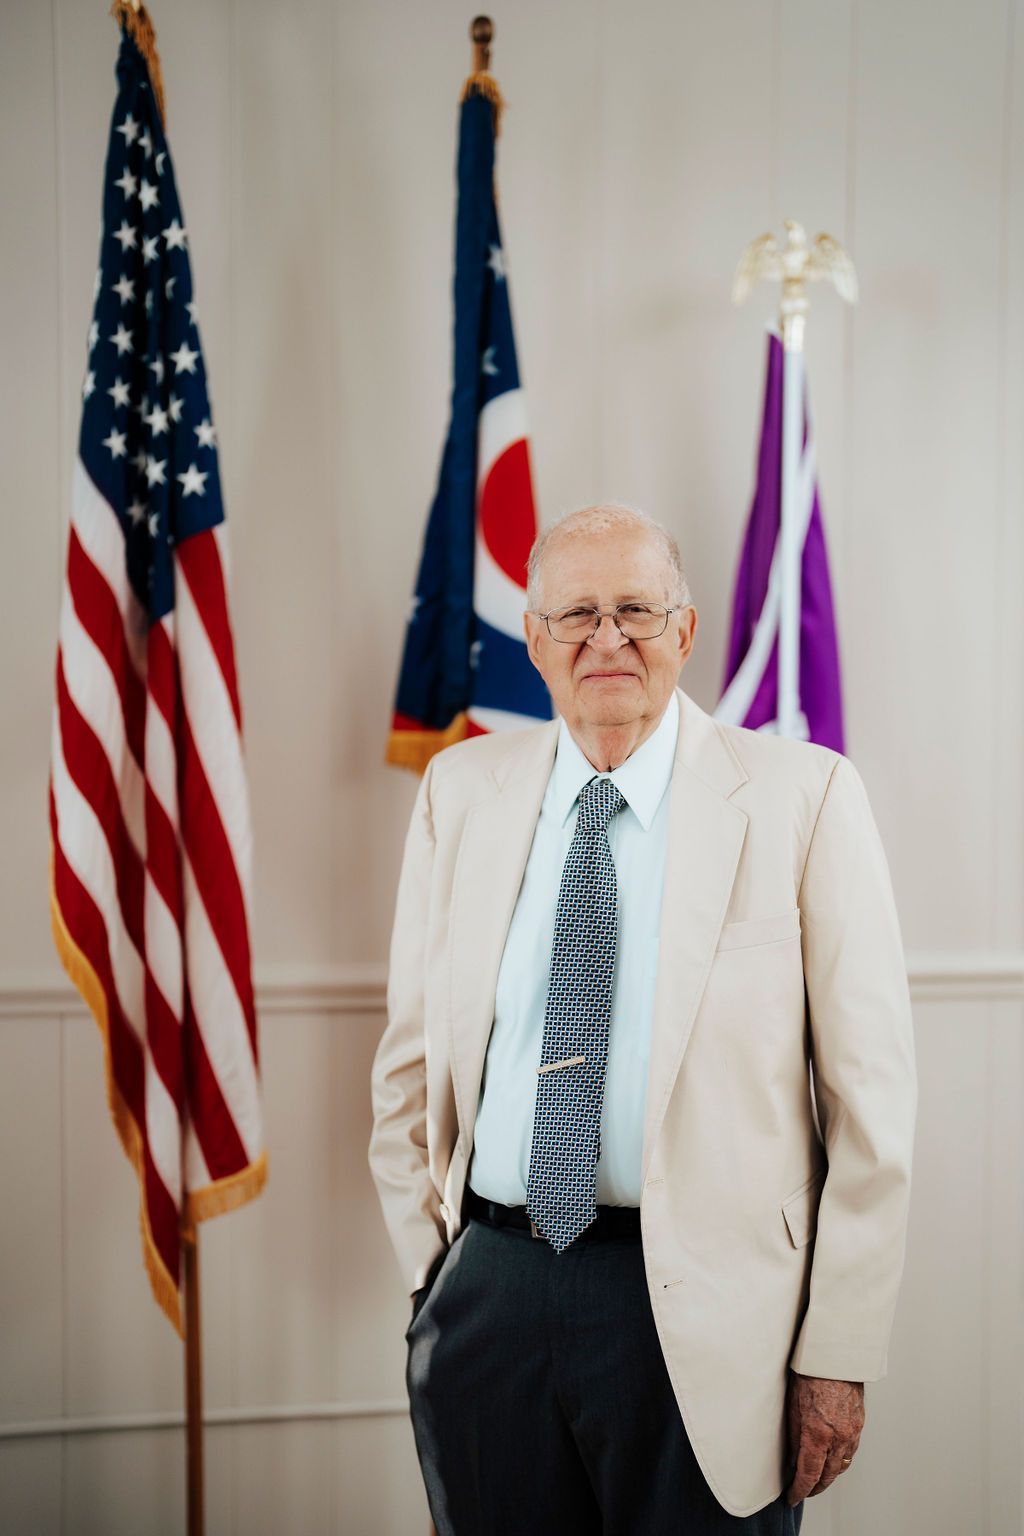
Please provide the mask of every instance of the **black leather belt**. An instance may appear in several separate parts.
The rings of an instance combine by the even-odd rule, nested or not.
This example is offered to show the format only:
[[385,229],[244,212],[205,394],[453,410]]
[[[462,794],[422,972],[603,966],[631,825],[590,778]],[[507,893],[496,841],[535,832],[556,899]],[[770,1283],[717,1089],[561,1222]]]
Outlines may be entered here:
[[[474,1218],[493,1226],[510,1226],[527,1230],[535,1237],[545,1240],[528,1214],[525,1205],[512,1206],[485,1198],[468,1186],[464,1192],[463,1211],[465,1216]],[[596,1219],[580,1234],[587,1239],[600,1238],[616,1238],[641,1235],[640,1211],[638,1207],[604,1205],[598,1204]]]

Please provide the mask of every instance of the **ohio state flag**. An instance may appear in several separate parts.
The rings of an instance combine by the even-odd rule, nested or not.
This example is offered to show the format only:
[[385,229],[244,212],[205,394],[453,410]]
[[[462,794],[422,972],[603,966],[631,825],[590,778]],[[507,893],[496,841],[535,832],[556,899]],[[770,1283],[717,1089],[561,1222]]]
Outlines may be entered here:
[[450,423],[436,492],[429,516],[407,630],[386,759],[422,771],[434,752],[469,735],[532,724],[552,716],[549,693],[528,657],[523,632],[527,556],[537,530],[524,405],[513,333],[507,273],[493,186],[496,131],[501,102],[494,79],[483,73],[468,80],[462,99],[457,170],[458,204],[456,227],[454,293],[454,373]]

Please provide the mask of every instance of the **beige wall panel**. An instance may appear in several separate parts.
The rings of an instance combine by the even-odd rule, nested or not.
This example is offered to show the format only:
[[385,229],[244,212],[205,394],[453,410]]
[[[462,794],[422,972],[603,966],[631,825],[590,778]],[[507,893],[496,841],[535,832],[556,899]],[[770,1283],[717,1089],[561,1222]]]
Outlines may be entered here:
[[[997,578],[995,427],[998,389],[1000,152],[1004,120],[1005,0],[986,0],[974,7],[909,3],[894,7],[871,0],[859,8],[854,181],[854,240],[863,293],[854,324],[854,396],[850,426],[851,524],[846,537],[847,589],[869,618],[856,632],[856,665],[848,673],[848,719],[889,846],[909,946],[985,946],[990,937],[988,889],[994,849],[990,801],[995,701],[991,687],[997,644],[994,604],[984,598]],[[941,865],[923,854],[941,848]]]
[[998,1005],[937,1003],[916,1006],[915,1021],[920,1095],[908,1250],[901,1295],[890,1347],[889,1374],[883,1383],[866,1387],[869,1416],[877,1399],[885,1406],[865,1429],[862,1448],[871,1452],[877,1475],[853,1475],[842,1497],[851,1503],[850,1529],[869,1529],[885,1521],[894,1531],[996,1530],[983,1523],[988,1466],[983,1417],[990,1358],[985,1308],[975,1303],[982,1293],[986,1249],[991,1240],[985,1212],[989,1170],[985,1144],[992,1076],[988,1045]]
[[348,1525],[347,1514],[337,1503],[337,1427],[331,1422],[302,1422],[281,1424],[241,1426],[233,1430],[235,1475],[234,1498],[234,1529],[249,1536],[305,1536],[309,1533],[360,1530],[357,1524]]
[[91,1017],[77,1015],[64,1021],[64,1247],[66,1411],[70,1416],[176,1410],[181,1404],[181,1342],[153,1299],[141,1252],[136,1175],[123,1151],[107,1109],[100,1034]]
[[499,211],[507,256],[521,379],[527,394],[538,517],[542,527],[566,510],[602,496],[598,415],[602,354],[600,315],[602,266],[601,185],[607,93],[602,87],[602,30],[598,6],[579,0],[552,5],[535,0],[497,18],[494,68],[508,102],[499,143]]
[[240,535],[232,544],[233,604],[255,835],[254,942],[263,960],[309,961],[332,952],[337,941],[331,919],[331,870],[320,854],[335,805],[329,780],[334,722],[329,702],[340,637],[330,558],[336,528],[329,481],[332,357],[324,306],[335,279],[330,236],[330,50],[330,9],[324,2],[282,6],[255,0],[233,12],[233,153],[231,323],[235,434],[224,453],[231,466],[229,514]]
[[202,1346],[205,1402],[209,1409],[224,1408],[237,1401],[235,1389],[235,1334],[231,1324],[236,1294],[235,1236],[231,1213],[202,1223],[199,1228],[200,1287],[203,1322]]
[[62,1313],[63,1309],[60,1030],[59,1021],[31,1018],[0,1018],[0,1167],[4,1169],[0,1249],[0,1420],[26,1420],[58,1416],[62,1409]]
[[440,461],[450,388],[450,297],[457,100],[470,52],[459,43],[469,19],[453,5],[406,6],[391,0],[376,7],[337,6],[332,30],[334,69],[331,172],[323,193],[331,198],[334,269],[324,321],[330,328],[334,383],[330,433],[333,532],[322,556],[329,567],[333,606],[354,616],[338,626],[324,708],[332,723],[330,803],[337,811],[324,833],[324,861],[331,880],[328,954],[333,961],[383,956],[393,913],[395,877],[417,781],[410,772],[382,767],[401,652],[423,531]]
[[335,1230],[338,1259],[336,1289],[338,1314],[335,1392],[347,1401],[386,1400],[394,1402],[405,1399],[406,1328],[412,1307],[384,1224],[366,1156],[371,1130],[371,1108],[368,1084],[372,1059],[386,1019],[382,1011],[332,1019],[329,1030],[329,1053],[321,1063],[335,1084],[336,1111],[330,1156],[336,1179],[335,1203],[325,1208]]
[[[185,1431],[176,1427],[151,1430],[77,1435],[66,1441],[63,1457],[65,1492],[63,1526],[52,1526],[53,1536],[104,1536],[183,1536],[187,1526]],[[213,1536],[245,1529],[233,1523],[232,1487],[233,1469],[232,1428],[208,1427],[205,1434],[204,1466],[206,1530]],[[44,1529],[30,1528],[30,1536],[44,1536]]]
[[1024,856],[1024,802],[1020,794],[1020,766],[1024,759],[1024,689],[1020,684],[1020,659],[1024,654],[1024,605],[1021,601],[1021,574],[1024,569],[1024,438],[1021,427],[1024,416],[1024,0],[1012,0],[1008,6],[1003,85],[1005,120],[1001,155],[1003,190],[1000,236],[998,370],[1001,388],[997,425],[999,444],[995,606],[998,626],[997,652],[993,672],[994,714],[999,727],[992,790],[992,813],[996,821],[994,872],[989,898],[993,913],[991,940],[1001,948],[1017,945],[1024,927],[1024,881],[1020,878]]
[[61,1520],[62,1500],[62,1448],[59,1438],[0,1442],[0,1517],[5,1536],[63,1536]]
[[[61,426],[52,451],[60,469],[60,550],[53,580],[59,591],[66,551],[67,523],[70,512],[71,476],[77,452],[81,406],[81,388],[88,352],[88,329],[92,313],[94,276],[99,252],[103,172],[115,95],[118,30],[112,19],[81,0],[57,0],[53,7],[54,67],[59,91],[57,162],[60,232],[60,382]],[[56,643],[56,618],[50,643]]]
[[[821,4],[814,0],[785,0],[777,6],[773,41],[776,82],[772,109],[773,161],[770,172],[773,201],[769,215],[769,226],[781,236],[784,218],[798,218],[811,241],[824,230],[852,249],[855,243],[854,185],[850,160],[853,97],[856,81],[856,10],[853,4]],[[848,423],[852,407],[851,332],[856,312],[839,297],[830,284],[818,283],[811,289],[805,353],[809,401],[817,440],[818,484],[839,637],[841,681],[856,663],[859,593],[847,589],[845,553],[851,518],[848,481]],[[778,302],[777,285],[764,285],[740,313],[770,316]],[[860,760],[862,744],[854,736],[845,743],[852,757]],[[737,529],[732,560],[738,559],[741,529]],[[755,465],[750,457],[751,489]],[[845,725],[851,738],[849,709]]]
[[339,1079],[347,1070],[344,1021],[312,1014],[274,1017],[263,1027],[262,1048],[270,1173],[261,1198],[230,1217],[233,1264],[232,1328],[234,1353],[232,1376],[238,1403],[302,1403],[352,1397],[356,1391],[338,1383],[336,1343],[345,1302],[339,1285],[338,1220],[338,1165],[350,1143],[348,1129],[337,1113]]
[[987,1352],[991,1366],[983,1421],[988,1442],[987,1509],[991,1532],[1024,1530],[1024,1477],[1022,1471],[1024,1440],[1024,1171],[1024,1125],[1020,1109],[1024,1092],[1024,1007],[1009,1004],[995,1009],[987,1042],[990,1077],[989,1110],[985,1127],[986,1181],[980,1196],[988,1234],[982,1265],[983,1309],[988,1323]]
[[3,210],[0,266],[0,324],[4,364],[0,380],[0,503],[3,513],[4,558],[0,562],[0,627],[3,793],[0,797],[0,838],[7,877],[0,884],[0,965],[40,964],[47,957],[48,829],[46,774],[55,657],[58,587],[55,562],[58,543],[60,477],[55,445],[68,425],[58,387],[60,347],[59,232],[62,215],[55,196],[57,127],[60,111],[55,85],[51,8],[26,0],[7,0],[0,10],[0,92],[5,128],[0,137],[0,206]]
[[429,1536],[430,1518],[409,1417],[383,1416],[343,1421],[337,1426],[335,1448],[335,1506],[338,1512],[336,1531],[341,1536]]
[[181,1536],[186,1524],[183,1432],[166,1430],[72,1436],[67,1441],[64,1458],[64,1531],[67,1536]]
[[[210,1536],[217,1536],[223,1532],[243,1536],[243,1528],[237,1524],[235,1510],[236,1466],[234,1444],[235,1427],[228,1425],[206,1427],[204,1452],[205,1504],[206,1529]],[[185,1435],[183,1430],[173,1433],[172,1437],[177,1441],[183,1478],[185,1473]],[[209,1315],[225,1317],[224,1310]]]
[[993,1536],[1020,1530],[1024,1516],[1019,1475],[1022,1213],[1019,1108],[1022,1016],[1019,1004],[929,1003],[915,1009],[921,1098],[908,1255],[890,1349],[888,1376],[866,1387],[866,1424],[854,1466],[825,1496],[808,1501],[805,1529],[814,1536],[833,1530],[837,1536],[874,1530],[951,1536],[963,1530]]

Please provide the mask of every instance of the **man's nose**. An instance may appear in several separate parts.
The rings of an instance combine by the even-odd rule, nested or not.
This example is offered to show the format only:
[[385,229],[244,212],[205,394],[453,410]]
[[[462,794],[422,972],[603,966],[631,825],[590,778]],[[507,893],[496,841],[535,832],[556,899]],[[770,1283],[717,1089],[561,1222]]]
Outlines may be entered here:
[[587,642],[596,649],[614,652],[623,644],[629,644],[628,638],[623,635],[610,614],[600,615],[597,629]]

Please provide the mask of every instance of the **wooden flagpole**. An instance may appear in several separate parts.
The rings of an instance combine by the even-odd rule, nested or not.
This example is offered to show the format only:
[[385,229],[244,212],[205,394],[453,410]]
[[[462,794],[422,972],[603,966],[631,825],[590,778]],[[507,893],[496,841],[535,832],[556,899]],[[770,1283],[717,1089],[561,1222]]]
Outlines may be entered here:
[[[484,15],[477,15],[471,22],[469,29],[469,36],[472,43],[472,63],[471,74],[464,88],[464,93],[472,84],[480,85],[479,77],[489,75],[490,61],[490,46],[495,32],[492,19]],[[434,1524],[429,1524],[429,1536],[438,1536]],[[496,111],[500,109],[496,100]],[[494,82],[487,82],[493,88]]]
[[187,1536],[204,1536],[204,1485],[202,1380],[198,1229],[197,1222],[189,1234],[183,1236],[182,1244],[185,1306],[185,1376],[186,1422]]
[[[198,1224],[194,1222],[181,1233],[183,1272],[185,1328],[184,1344],[185,1364],[187,1526],[188,1536],[204,1536],[204,1494],[203,1423]],[[145,60],[161,121],[166,127],[166,113],[161,68],[152,21],[142,0],[113,0],[109,12],[131,35]]]

